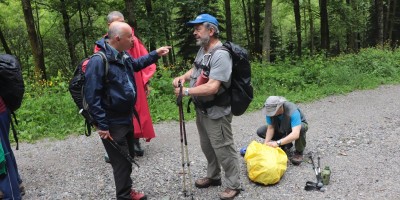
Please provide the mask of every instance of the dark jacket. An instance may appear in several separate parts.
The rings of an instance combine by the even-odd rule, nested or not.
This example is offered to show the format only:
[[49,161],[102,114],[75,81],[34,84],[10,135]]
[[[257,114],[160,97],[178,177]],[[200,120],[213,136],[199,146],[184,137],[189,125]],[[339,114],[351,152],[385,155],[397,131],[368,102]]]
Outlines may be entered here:
[[136,88],[133,73],[142,69],[157,61],[159,57],[156,51],[152,51],[147,55],[134,60],[127,52],[123,52],[123,59],[120,58],[116,59],[114,53],[108,44],[105,43],[106,37],[96,42],[101,51],[105,52],[109,65],[107,77],[104,77],[105,69],[104,71],[105,64],[100,56],[93,56],[88,63],[85,75],[85,82],[84,97],[89,106],[89,111],[97,123],[100,130],[108,130],[110,124],[132,124],[132,114],[136,99]]

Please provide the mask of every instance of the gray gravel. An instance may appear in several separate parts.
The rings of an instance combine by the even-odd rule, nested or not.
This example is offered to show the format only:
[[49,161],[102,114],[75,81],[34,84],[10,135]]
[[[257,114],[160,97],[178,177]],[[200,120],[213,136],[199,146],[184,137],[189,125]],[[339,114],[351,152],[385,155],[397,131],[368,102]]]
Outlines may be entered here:
[[[312,191],[308,192],[303,189],[306,181],[315,181],[315,176],[310,163],[303,163],[299,166],[289,165],[285,174],[278,184],[271,186],[263,186],[252,183],[247,177],[245,161],[241,158],[243,192],[235,199],[400,199],[400,133],[400,84],[391,86],[383,86],[375,90],[357,91],[347,95],[331,96],[315,102],[300,105],[309,121],[310,128],[307,134],[307,146],[305,152],[311,151],[320,155],[322,166],[329,165],[332,171],[331,180],[326,192]],[[26,187],[25,199],[115,199],[114,186],[111,166],[103,161],[104,150],[101,141],[95,134],[90,137],[82,136],[72,137],[62,141],[45,140],[32,144],[21,143],[19,150],[15,152],[20,171]],[[146,193],[150,199],[185,199],[182,194],[180,141],[178,122],[165,122],[155,125],[157,137],[149,143],[142,143],[145,149],[145,157],[135,158],[141,167],[134,167],[132,175],[135,188]],[[265,122],[260,110],[233,119],[233,127],[237,150],[254,140],[263,141],[255,136],[256,129]],[[193,180],[206,174],[206,161],[200,149],[194,120],[186,123],[189,153]],[[206,189],[194,189],[194,199],[218,199],[218,194],[224,187],[214,187]]]

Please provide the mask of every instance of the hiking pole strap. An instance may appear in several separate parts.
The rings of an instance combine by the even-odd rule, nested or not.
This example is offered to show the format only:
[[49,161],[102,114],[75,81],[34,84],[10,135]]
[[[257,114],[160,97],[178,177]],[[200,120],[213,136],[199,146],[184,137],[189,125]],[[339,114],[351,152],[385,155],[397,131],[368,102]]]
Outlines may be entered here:
[[121,149],[120,145],[119,145],[114,141],[109,138],[107,138],[106,141],[108,141],[116,150],[130,162],[135,164],[136,165],[138,166],[136,167],[140,167],[136,161],[128,154]]

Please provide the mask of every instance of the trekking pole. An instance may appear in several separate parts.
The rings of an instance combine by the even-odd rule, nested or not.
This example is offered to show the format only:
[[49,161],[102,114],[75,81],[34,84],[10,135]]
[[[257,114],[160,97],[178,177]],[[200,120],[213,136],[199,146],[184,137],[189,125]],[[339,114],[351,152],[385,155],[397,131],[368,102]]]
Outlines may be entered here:
[[140,167],[136,161],[127,153],[122,150],[120,146],[121,145],[119,145],[114,141],[109,138],[105,139],[107,141],[124,157],[130,162],[135,164],[136,165],[138,166],[136,167]]
[[317,185],[318,187],[322,187],[323,186],[321,181],[320,180],[318,170],[316,166],[315,165],[312,154],[311,153],[309,157],[312,163],[312,166],[316,176],[317,181]]
[[323,192],[326,190],[323,186],[322,179],[321,179],[319,166],[320,161],[320,157],[318,157],[318,165],[316,168],[311,151],[309,154],[309,158],[310,158],[312,164],[313,170],[315,173],[317,181],[317,183],[316,183],[309,181],[306,182],[306,185],[304,189],[307,191],[317,190]]
[[[187,144],[187,137],[186,133],[184,116],[183,109],[183,102],[182,104],[183,95],[182,93],[183,87],[180,81],[179,80],[178,85],[180,88],[179,94],[177,100],[177,104],[179,108],[180,129],[180,133],[181,151],[181,155],[183,179],[183,192],[185,197],[188,196],[186,188],[186,179],[185,164],[186,164],[188,173],[189,183],[189,193],[193,200],[193,196],[192,185],[191,186],[192,180],[190,168],[190,164],[188,151]],[[185,156],[186,158],[186,163],[185,161]]]

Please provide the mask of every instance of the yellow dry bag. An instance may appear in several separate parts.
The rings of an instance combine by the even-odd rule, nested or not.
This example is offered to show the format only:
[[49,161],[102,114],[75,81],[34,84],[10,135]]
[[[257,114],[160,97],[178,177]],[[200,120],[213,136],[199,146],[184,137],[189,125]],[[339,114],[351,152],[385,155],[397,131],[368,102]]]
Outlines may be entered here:
[[286,153],[280,148],[274,148],[260,143],[256,141],[252,141],[247,148],[244,158],[247,164],[247,169],[249,178],[253,181],[259,183],[266,185],[274,184],[280,181],[287,168],[287,163],[288,159]]

